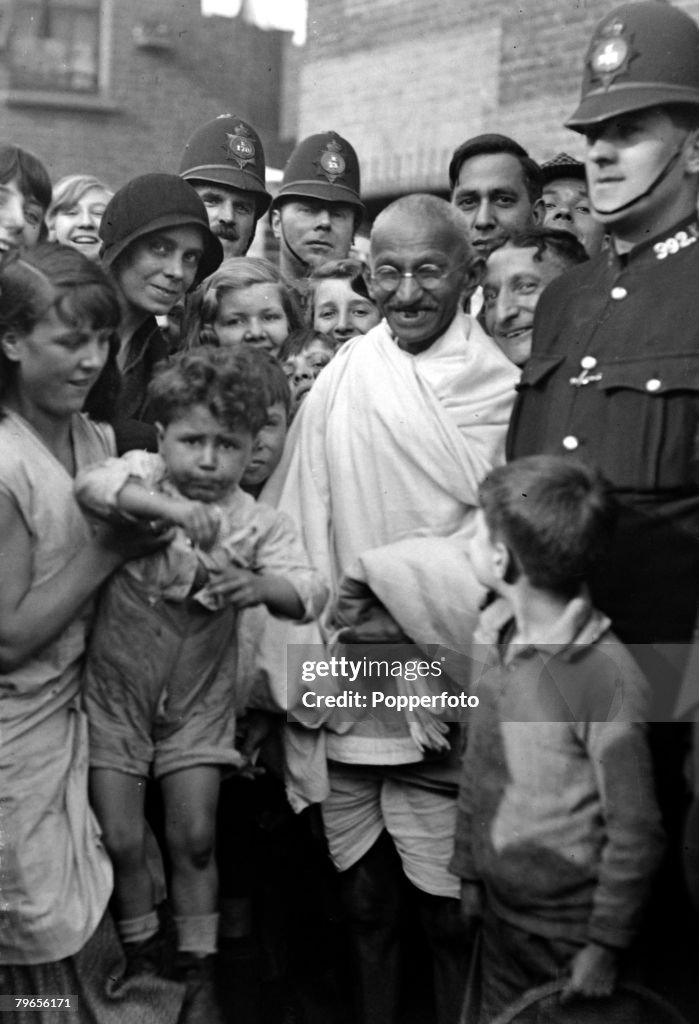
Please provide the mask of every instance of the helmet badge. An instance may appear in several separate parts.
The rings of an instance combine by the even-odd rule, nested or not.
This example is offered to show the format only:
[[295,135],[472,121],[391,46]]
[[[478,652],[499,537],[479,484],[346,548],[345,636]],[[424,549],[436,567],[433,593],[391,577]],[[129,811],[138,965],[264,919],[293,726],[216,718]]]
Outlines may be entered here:
[[227,143],[227,157],[233,161],[241,171],[248,164],[254,163],[256,155],[255,145],[250,130],[243,124],[241,123],[234,126],[232,133],[226,133]]
[[332,138],[327,143],[316,162],[319,166],[319,175],[323,175],[332,185],[338,178],[342,177],[346,169],[346,161],[342,154],[342,146]]
[[594,40],[588,56],[588,62],[591,72],[591,78],[601,82],[604,88],[608,89],[617,76],[627,74],[630,61],[638,54],[632,52],[631,43],[631,38],[625,34],[625,24],[616,17],[601,28],[598,38]]

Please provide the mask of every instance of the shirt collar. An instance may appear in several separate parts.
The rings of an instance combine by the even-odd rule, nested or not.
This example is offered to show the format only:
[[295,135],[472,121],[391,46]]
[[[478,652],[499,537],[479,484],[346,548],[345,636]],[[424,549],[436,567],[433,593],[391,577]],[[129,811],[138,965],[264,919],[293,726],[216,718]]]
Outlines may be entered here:
[[481,623],[483,632],[499,645],[505,660],[537,653],[561,657],[565,660],[572,660],[583,650],[595,643],[611,626],[610,620],[593,607],[588,594],[585,593],[570,600],[557,620],[552,624],[547,642],[532,644],[518,644],[516,651],[507,652],[507,646],[514,634],[515,622],[511,607],[504,598],[498,598],[482,612]]

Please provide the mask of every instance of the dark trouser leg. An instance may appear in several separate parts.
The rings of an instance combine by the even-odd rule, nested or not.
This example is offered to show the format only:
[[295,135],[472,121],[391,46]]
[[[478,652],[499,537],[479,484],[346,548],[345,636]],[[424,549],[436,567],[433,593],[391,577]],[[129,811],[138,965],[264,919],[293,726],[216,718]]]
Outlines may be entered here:
[[356,963],[357,985],[357,1010],[359,1024],[392,1024],[396,1019],[399,983],[399,918],[404,884],[401,864],[389,835],[384,831],[371,848],[355,865],[340,874],[340,889]]
[[433,958],[435,998],[438,1024],[457,1024],[464,997],[469,964],[470,948],[460,917],[459,899],[438,896],[418,891],[418,903],[421,920]]
[[576,944],[564,940],[552,939],[532,934],[510,925],[486,909],[483,927],[482,940],[481,980],[482,984],[481,1024],[489,1024],[508,1006],[530,989],[547,982],[565,977],[571,960],[580,947]]

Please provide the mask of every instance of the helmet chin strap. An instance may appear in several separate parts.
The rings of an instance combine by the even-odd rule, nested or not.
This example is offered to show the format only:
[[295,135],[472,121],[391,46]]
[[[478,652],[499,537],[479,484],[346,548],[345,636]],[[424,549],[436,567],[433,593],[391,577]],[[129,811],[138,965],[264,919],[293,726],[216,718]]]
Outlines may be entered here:
[[279,214],[279,222],[280,236],[286,247],[306,271],[308,273],[312,270],[312,266],[298,254],[289,242],[283,225],[282,211],[280,209]]
[[665,165],[659,173],[646,189],[641,193],[627,202],[611,210],[600,210],[591,203],[593,211],[603,216],[612,215],[622,212],[649,196],[666,178],[673,168],[680,156],[685,140],[677,146],[677,147]]

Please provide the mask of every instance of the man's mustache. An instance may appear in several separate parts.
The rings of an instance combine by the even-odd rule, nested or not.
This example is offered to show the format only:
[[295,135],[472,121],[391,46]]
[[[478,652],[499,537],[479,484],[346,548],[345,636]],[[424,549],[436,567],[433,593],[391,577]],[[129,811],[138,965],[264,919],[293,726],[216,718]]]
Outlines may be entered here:
[[231,241],[238,241],[240,237],[238,233],[232,229],[218,225],[214,230],[214,232],[219,238]]

